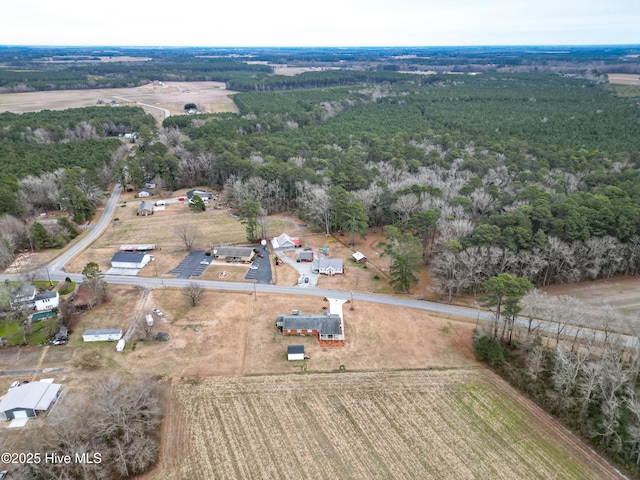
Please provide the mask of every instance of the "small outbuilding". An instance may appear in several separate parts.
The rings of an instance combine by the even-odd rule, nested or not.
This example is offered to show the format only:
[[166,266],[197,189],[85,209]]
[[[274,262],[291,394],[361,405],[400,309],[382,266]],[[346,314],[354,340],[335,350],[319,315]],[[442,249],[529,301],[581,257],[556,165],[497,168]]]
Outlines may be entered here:
[[303,262],[309,262],[309,263],[313,262],[314,256],[313,252],[312,251],[308,251],[304,250],[306,251],[300,251],[298,255],[298,261]]
[[0,417],[8,420],[35,417],[38,411],[46,411],[49,407],[56,399],[62,385],[41,381],[23,384],[8,391],[0,403]]
[[353,259],[356,263],[361,264],[365,264],[367,261],[367,257],[363,254],[360,252],[358,251],[354,253],[353,252],[352,257]]
[[117,341],[121,339],[123,335],[122,329],[97,329],[93,330],[86,330],[83,334],[83,338],[84,342],[109,341]]
[[304,360],[304,345],[289,345],[287,351],[287,357],[288,361],[293,361]]

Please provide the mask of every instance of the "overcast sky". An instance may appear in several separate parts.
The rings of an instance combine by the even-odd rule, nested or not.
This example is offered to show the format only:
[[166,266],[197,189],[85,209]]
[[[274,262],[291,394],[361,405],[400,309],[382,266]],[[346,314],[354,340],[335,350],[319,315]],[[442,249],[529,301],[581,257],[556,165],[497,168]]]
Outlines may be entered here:
[[125,45],[148,46],[430,46],[453,45],[525,45],[640,44],[640,0],[325,0],[315,1],[293,0],[197,0],[112,0],[105,2],[88,2],[84,0],[4,0],[0,9],[0,45]]

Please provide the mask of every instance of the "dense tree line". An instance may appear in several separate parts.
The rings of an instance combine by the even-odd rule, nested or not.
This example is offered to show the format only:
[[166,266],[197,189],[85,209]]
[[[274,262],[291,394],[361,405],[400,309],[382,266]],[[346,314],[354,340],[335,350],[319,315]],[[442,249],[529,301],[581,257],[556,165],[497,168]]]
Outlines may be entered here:
[[[168,149],[178,167],[166,181],[178,185],[195,185],[200,178],[212,186],[224,186],[233,206],[249,199],[258,201],[267,213],[294,210],[324,231],[349,230],[335,222],[337,203],[330,193],[340,187],[359,204],[368,227],[392,225],[420,240],[423,260],[430,264],[445,296],[474,291],[486,278],[508,272],[540,285],[638,272],[636,245],[640,230],[640,181],[637,162],[640,145],[637,129],[640,113],[636,100],[614,97],[605,86],[582,79],[548,75],[434,76],[430,82],[415,79],[391,84],[360,84],[355,86],[279,92],[242,93],[234,96],[241,113],[169,118],[164,123],[166,134],[174,140]],[[151,177],[160,172],[150,164]]]
[[[477,332],[474,339],[474,346],[479,359],[487,361],[513,384],[533,397],[539,403],[629,472],[636,476],[640,470],[640,417],[638,379],[640,368],[640,333],[637,329],[637,319],[624,315],[609,305],[598,307],[589,306],[570,296],[550,297],[536,290],[530,290],[523,299],[524,312],[529,319],[528,328],[517,328],[512,335],[496,334],[493,322]],[[498,286],[488,284],[497,281],[496,277],[484,283],[488,292],[494,299],[493,305],[497,305]],[[616,332],[626,332],[633,340],[634,348],[625,348]],[[509,313],[503,311],[500,321],[509,330]],[[505,310],[508,303],[508,290],[502,290]],[[601,338],[596,339],[594,328],[601,332]],[[543,332],[540,327],[544,321],[548,328]]]
[[268,65],[252,64],[231,59],[196,58],[192,57],[180,62],[178,58],[167,59],[154,58],[149,61],[129,62],[92,62],[87,59],[79,64],[29,63],[31,68],[27,70],[0,69],[0,93],[10,93],[31,91],[106,88],[128,88],[146,84],[156,80],[165,81],[226,81],[235,77],[241,78],[253,75],[267,75],[272,71]]

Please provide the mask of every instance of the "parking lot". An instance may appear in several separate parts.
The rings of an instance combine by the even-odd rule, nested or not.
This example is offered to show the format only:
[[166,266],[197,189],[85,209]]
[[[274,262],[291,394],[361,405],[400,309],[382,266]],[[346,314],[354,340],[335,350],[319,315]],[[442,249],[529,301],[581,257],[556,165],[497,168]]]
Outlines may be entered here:
[[270,284],[272,277],[271,265],[269,259],[269,252],[262,249],[260,255],[263,255],[263,257],[256,255],[245,276],[245,279],[255,281],[259,284]]
[[170,274],[176,275],[176,278],[183,279],[188,279],[191,277],[197,277],[202,275],[212,260],[212,256],[207,256],[205,250],[196,250],[189,253],[180,263],[177,267],[168,272]]

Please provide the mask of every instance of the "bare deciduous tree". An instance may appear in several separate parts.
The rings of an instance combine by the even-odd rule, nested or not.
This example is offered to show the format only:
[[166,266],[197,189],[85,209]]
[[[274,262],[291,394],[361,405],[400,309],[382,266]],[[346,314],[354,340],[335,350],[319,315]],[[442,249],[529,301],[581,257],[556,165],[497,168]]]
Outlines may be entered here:
[[186,251],[191,251],[194,245],[197,241],[200,236],[201,232],[196,225],[189,223],[177,225],[173,228],[173,233],[179,238]]
[[[48,420],[52,425],[44,432],[34,431],[29,440],[33,451],[41,453],[54,451],[61,455],[69,455],[75,459],[76,453],[88,453],[94,462],[79,462],[65,463],[43,462],[24,465],[18,473],[21,478],[107,479],[114,478],[126,478],[143,473],[151,467],[157,459],[159,448],[158,428],[161,420],[160,385],[156,382],[146,379],[128,383],[114,378],[95,382],[90,389],[66,395],[64,402],[55,409],[54,413]],[[94,452],[100,455],[95,462]]]
[[202,286],[196,282],[191,282],[183,288],[181,292],[184,297],[188,300],[191,306],[197,306],[202,300],[206,294],[206,290]]

